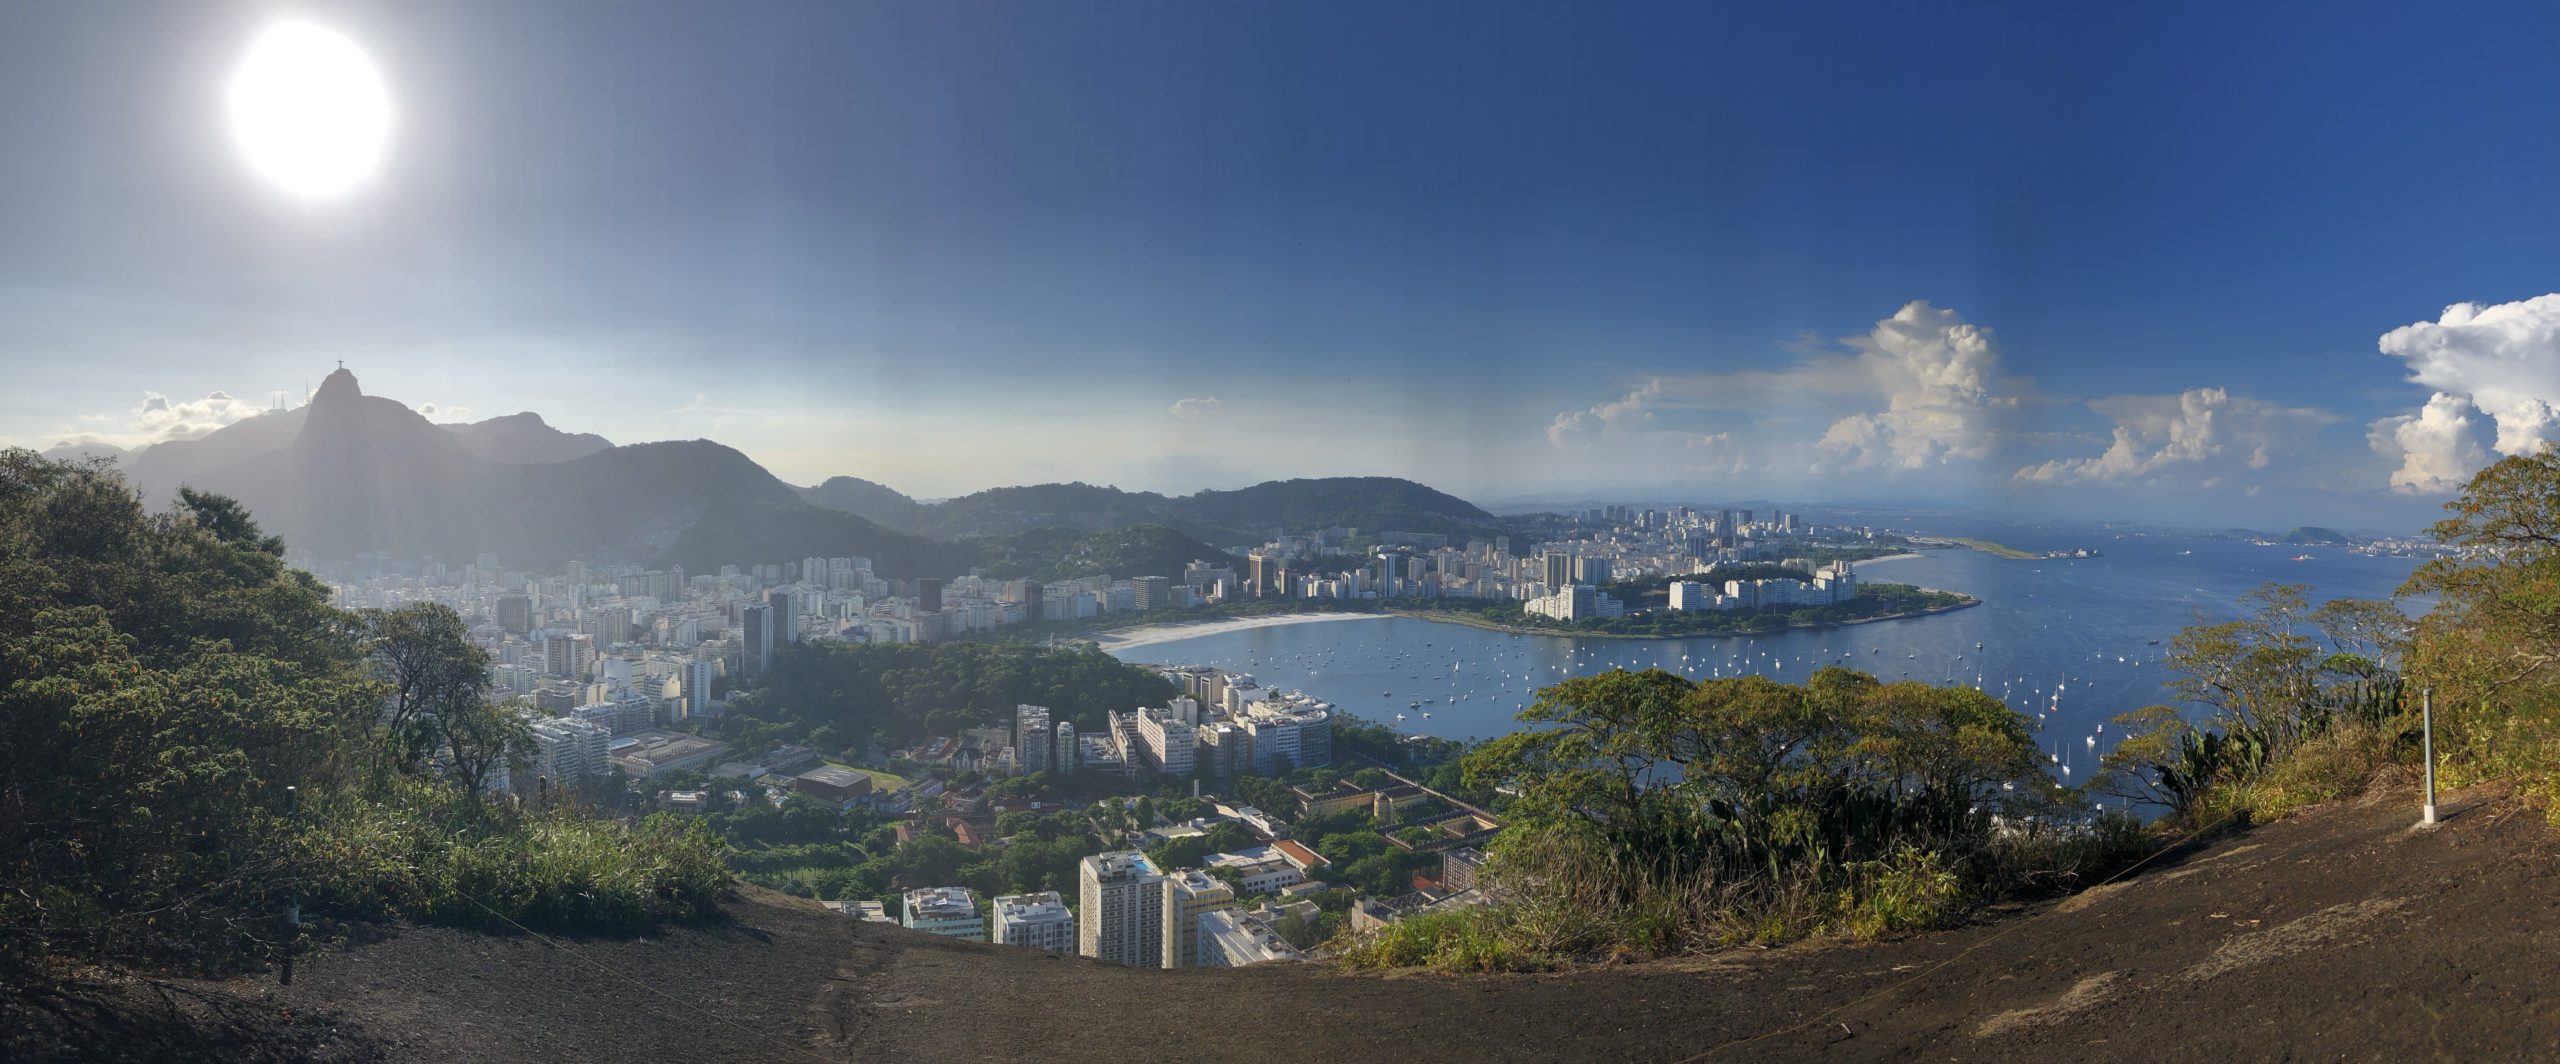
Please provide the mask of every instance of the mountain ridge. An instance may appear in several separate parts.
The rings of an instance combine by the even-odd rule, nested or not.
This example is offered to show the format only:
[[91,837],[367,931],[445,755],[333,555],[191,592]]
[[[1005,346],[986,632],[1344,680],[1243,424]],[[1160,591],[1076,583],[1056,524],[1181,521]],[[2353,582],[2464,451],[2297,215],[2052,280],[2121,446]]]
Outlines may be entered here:
[[814,488],[800,488],[803,498],[863,516],[893,528],[941,538],[1001,537],[1057,527],[1087,533],[1145,525],[1163,525],[1203,540],[1233,544],[1259,542],[1274,535],[1334,527],[1438,533],[1459,537],[1498,534],[1503,520],[1467,501],[1413,481],[1389,477],[1344,477],[1273,480],[1235,489],[1209,489],[1181,497],[1071,481],[1000,487],[928,504],[872,482],[840,477]]
[[843,475],[806,488],[786,484],[744,453],[708,439],[617,445],[597,434],[564,432],[530,411],[464,424],[438,424],[394,399],[365,394],[352,370],[333,370],[305,406],[256,415],[199,437],[126,451],[68,450],[113,460],[148,503],[163,505],[183,484],[236,497],[289,545],[332,560],[370,552],[458,560],[493,551],[513,565],[548,566],[575,559],[703,568],[815,556],[867,555],[888,575],[950,575],[980,564],[1009,575],[1090,575],[1105,563],[1173,576],[1189,560],[1241,565],[1231,549],[1282,533],[1338,526],[1465,535],[1498,533],[1501,520],[1457,497],[1399,478],[1302,478],[1175,496],[1075,482],[1003,487],[927,504],[874,481]]

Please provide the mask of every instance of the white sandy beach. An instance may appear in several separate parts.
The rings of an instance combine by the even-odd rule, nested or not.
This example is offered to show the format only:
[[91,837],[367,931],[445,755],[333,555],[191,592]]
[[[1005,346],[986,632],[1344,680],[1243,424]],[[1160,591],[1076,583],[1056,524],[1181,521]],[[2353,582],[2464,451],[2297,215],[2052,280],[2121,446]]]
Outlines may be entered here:
[[1275,626],[1315,622],[1373,620],[1382,619],[1383,615],[1356,613],[1306,613],[1251,617],[1181,624],[1149,626],[1126,631],[1096,634],[1093,640],[1106,649],[1118,649],[1196,637]]
[[1896,554],[1856,561],[1853,565],[1859,567],[1885,562],[1925,557],[1919,552],[1904,552]]

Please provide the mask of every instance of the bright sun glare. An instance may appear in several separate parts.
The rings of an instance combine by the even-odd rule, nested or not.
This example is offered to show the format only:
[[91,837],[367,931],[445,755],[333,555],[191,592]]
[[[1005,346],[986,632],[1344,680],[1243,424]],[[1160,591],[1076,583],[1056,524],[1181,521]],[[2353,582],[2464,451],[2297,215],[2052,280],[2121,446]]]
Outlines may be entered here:
[[367,55],[348,37],[307,23],[282,21],[259,34],[232,77],[227,94],[230,126],[252,170],[290,193],[309,199],[332,199],[350,192],[376,172],[390,134],[391,108],[386,87]]

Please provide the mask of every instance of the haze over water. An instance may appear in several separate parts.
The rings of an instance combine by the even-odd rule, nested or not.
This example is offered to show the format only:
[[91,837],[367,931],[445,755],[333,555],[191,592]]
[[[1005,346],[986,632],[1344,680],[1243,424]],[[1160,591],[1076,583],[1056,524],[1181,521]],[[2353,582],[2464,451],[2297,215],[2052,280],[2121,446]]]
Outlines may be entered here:
[[2409,558],[2368,557],[2329,547],[2263,547],[2226,539],[2000,530],[2001,540],[2026,549],[2093,547],[2104,556],[2077,560],[2009,560],[1970,550],[1932,550],[1917,558],[1865,563],[1860,574],[1870,581],[1908,583],[1977,595],[1981,606],[1907,620],[1745,637],[1650,640],[1518,635],[1400,617],[1351,622],[1276,626],[1155,642],[1112,651],[1123,660],[1213,665],[1251,673],[1266,686],[1302,689],[1361,717],[1395,724],[1412,733],[1472,739],[1508,732],[1538,686],[1615,667],[1668,669],[1698,678],[1750,672],[1799,683],[1823,663],[1842,664],[1886,679],[1977,685],[2022,712],[2047,715],[2039,744],[2081,776],[2116,735],[2095,729],[2121,712],[2169,700],[2162,656],[2179,628],[2236,617],[2240,595],[2269,582],[2309,584],[2313,603],[2337,597],[2382,598],[2392,593],[2419,563]]

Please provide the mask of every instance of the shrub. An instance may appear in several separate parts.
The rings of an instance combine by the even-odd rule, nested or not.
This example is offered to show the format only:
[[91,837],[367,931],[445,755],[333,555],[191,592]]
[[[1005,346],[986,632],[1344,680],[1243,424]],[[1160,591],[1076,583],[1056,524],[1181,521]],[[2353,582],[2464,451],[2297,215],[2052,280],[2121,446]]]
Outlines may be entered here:
[[437,788],[410,785],[384,800],[339,799],[318,810],[301,839],[309,903],[317,914],[357,918],[396,917],[467,926],[521,925],[545,931],[632,931],[708,916],[730,880],[715,839],[705,828],[659,813],[636,825],[594,819],[569,811],[521,812],[501,804],[474,803]]

